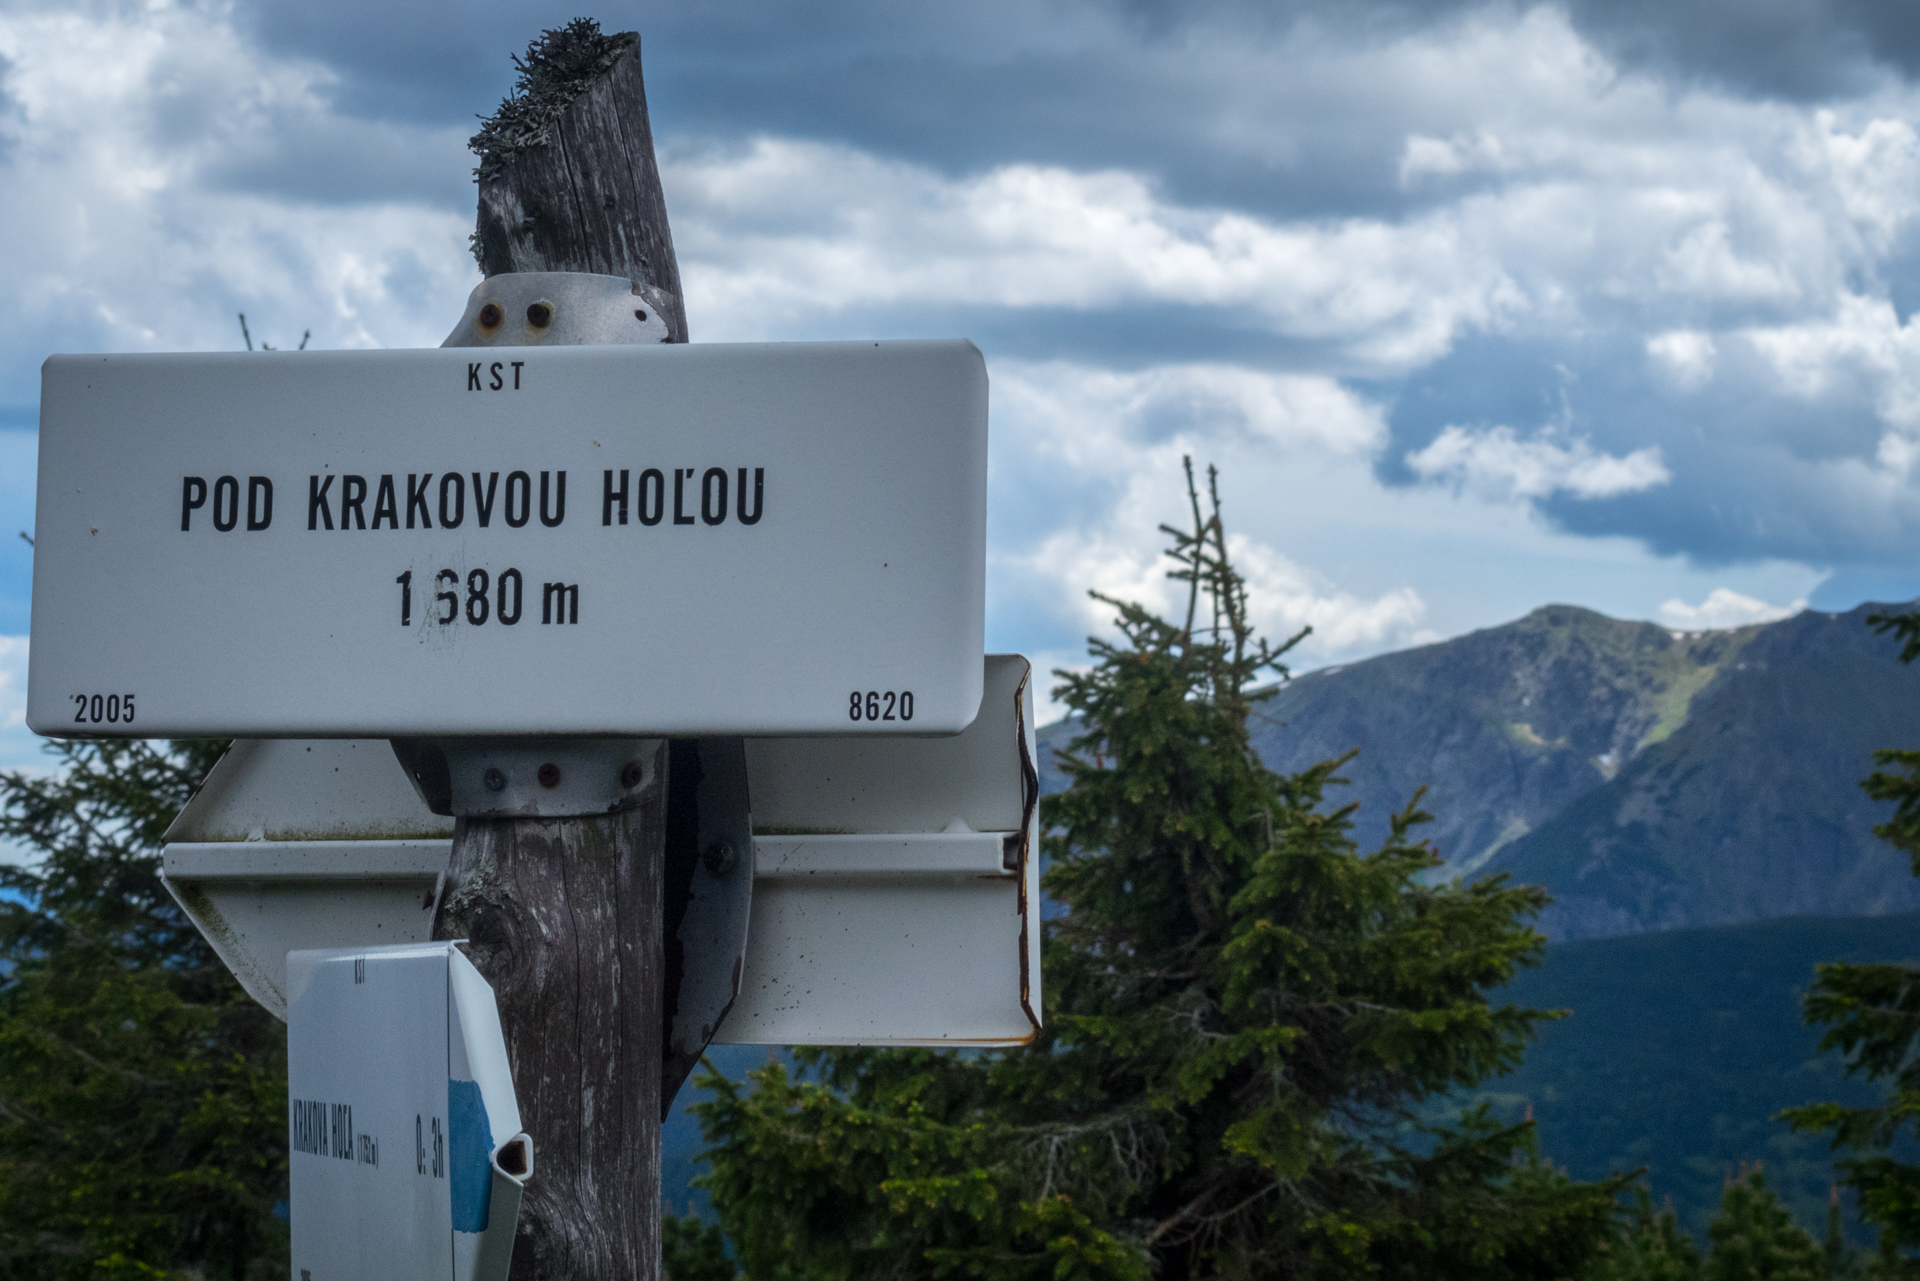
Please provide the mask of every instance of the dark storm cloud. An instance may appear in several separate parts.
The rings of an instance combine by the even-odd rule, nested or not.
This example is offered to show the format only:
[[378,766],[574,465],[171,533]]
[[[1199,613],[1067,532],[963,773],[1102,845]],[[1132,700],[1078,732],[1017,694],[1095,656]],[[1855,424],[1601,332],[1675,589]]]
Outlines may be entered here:
[[1110,308],[1052,306],[944,305],[911,302],[894,305],[841,307],[807,321],[808,333],[825,340],[879,337],[909,339],[965,333],[990,357],[1037,361],[1065,361],[1096,367],[1132,370],[1188,362],[1222,362],[1272,372],[1303,372],[1323,369],[1341,359],[1333,344],[1277,338],[1266,326],[1216,307],[1157,302]]
[[[1920,73],[1920,11],[1903,0],[1580,0],[1558,0],[1579,31],[1624,68],[1647,71],[1681,82],[1709,82],[1743,94],[1806,101],[1856,92],[1878,74],[1890,73],[1911,79]],[[1338,3],[1309,0],[1281,5],[1135,0],[1122,8],[1140,16],[1146,30],[1172,34],[1199,22],[1232,20],[1271,30],[1306,19],[1372,42],[1397,38],[1476,9],[1515,10],[1526,6],[1442,0],[1432,3]]]
[[1879,75],[1891,73],[1911,80],[1920,70],[1920,20],[1913,5],[1896,0],[1692,0],[1678,5],[1667,0],[1572,0],[1569,9],[1577,27],[1622,65],[1688,81],[1712,82],[1742,93],[1810,101],[1858,91]]
[[[1317,78],[1309,56],[1317,50],[1374,48],[1431,34],[1483,14],[1511,16],[1518,7],[1459,3],[1150,3],[934,6],[847,0],[817,4],[622,4],[597,15],[607,28],[638,28],[645,42],[656,128],[664,138],[772,133],[829,140],[955,172],[1015,161],[1152,172],[1176,200],[1260,207],[1277,217],[1395,210],[1416,201],[1399,187],[1392,162],[1405,118],[1396,84]],[[1886,70],[1910,76],[1920,64],[1920,24],[1911,5],[1883,0],[1577,0],[1567,9],[1578,29],[1623,66],[1678,80],[1720,83],[1739,93],[1807,98],[1849,92]],[[446,8],[350,0],[335,4],[267,3],[244,7],[245,21],[276,52],[320,59],[343,76],[336,104],[342,113],[463,127],[493,106],[513,78],[508,58],[539,31],[575,16],[576,5],[487,3]]]
[[[636,27],[642,34],[656,135],[664,141],[767,133],[837,142],[955,173],[1016,162],[1146,171],[1183,203],[1253,205],[1283,216],[1398,209],[1410,204],[1394,172],[1401,113],[1379,101],[1393,86],[1318,78],[1285,42],[1340,45],[1414,31],[1422,24],[1396,5],[1372,12],[1331,5],[1280,6],[1201,5],[1179,15],[1092,4],[925,6],[850,2],[813,5],[625,6],[600,14],[603,27]],[[350,0],[337,5],[261,4],[244,9],[245,21],[277,53],[320,59],[343,77],[334,104],[344,113],[463,127],[493,106],[512,81],[509,57],[539,31],[575,15],[567,6],[482,4],[451,13]]]
[[11,89],[9,82],[13,66],[4,56],[0,56],[0,165],[4,165],[11,160],[17,146],[14,139],[25,123],[25,109]]
[[474,201],[464,140],[447,131],[436,140],[377,121],[361,119],[326,120],[303,116],[283,123],[255,146],[236,146],[210,161],[202,171],[202,180],[210,189],[265,194],[319,206],[371,203],[410,202],[465,211]]

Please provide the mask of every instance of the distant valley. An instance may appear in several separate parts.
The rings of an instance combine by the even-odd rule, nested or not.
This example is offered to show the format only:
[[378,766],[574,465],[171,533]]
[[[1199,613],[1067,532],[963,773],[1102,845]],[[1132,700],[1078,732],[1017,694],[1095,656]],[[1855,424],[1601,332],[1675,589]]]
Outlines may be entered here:
[[1729,1168],[1758,1160],[1801,1224],[1819,1232],[1834,1171],[1825,1135],[1797,1134],[1773,1117],[1782,1109],[1825,1100],[1866,1107],[1882,1097],[1882,1086],[1845,1074],[1842,1055],[1817,1049],[1822,1030],[1803,1025],[1800,1004],[1817,962],[1912,963],[1920,953],[1920,915],[1781,919],[1745,925],[1666,931],[1551,946],[1540,969],[1524,971],[1497,996],[1521,1005],[1569,1011],[1566,1018],[1543,1027],[1521,1070],[1487,1083],[1481,1094],[1505,1120],[1517,1121],[1530,1111],[1538,1123],[1542,1152],[1580,1179],[1643,1168],[1656,1201],[1671,1197],[1683,1225],[1703,1241]]

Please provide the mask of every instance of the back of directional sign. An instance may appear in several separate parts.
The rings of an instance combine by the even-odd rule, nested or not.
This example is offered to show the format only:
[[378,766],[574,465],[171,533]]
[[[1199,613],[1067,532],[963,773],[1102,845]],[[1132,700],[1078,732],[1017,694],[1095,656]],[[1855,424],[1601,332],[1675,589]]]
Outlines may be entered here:
[[54,356],[43,369],[28,721],[36,732],[71,736],[300,738],[550,734],[636,736],[953,734],[971,723],[981,702],[988,379],[978,349],[962,341],[302,353],[270,357],[217,355]]
[[986,695],[976,724],[954,738],[895,741],[848,739],[759,739],[746,742],[756,828],[752,923],[741,996],[714,1039],[734,1043],[817,1044],[1009,1045],[1027,1041],[1040,1027],[1039,897],[1031,669],[1024,657],[995,655],[986,661]]
[[[731,979],[736,959],[742,968],[719,992],[681,992],[721,1043],[1003,1045],[1031,1039],[1040,1019],[1039,900],[1031,667],[1020,655],[993,655],[984,660],[979,714],[963,734],[937,738],[748,740],[745,759],[754,825],[751,905],[745,955],[703,955],[688,968]],[[421,801],[385,741],[238,742],[167,833],[163,877],[176,898],[252,995],[279,1017],[286,1017],[288,951],[424,941],[430,936],[436,881],[447,865],[451,828]],[[682,944],[697,952],[704,940],[683,932]]]

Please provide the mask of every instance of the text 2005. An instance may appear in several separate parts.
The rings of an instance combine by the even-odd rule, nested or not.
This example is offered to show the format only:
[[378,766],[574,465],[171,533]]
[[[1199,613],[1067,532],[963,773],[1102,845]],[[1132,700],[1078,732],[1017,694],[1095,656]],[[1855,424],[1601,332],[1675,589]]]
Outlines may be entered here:
[[115,694],[105,695],[97,694],[75,694],[70,696],[76,707],[75,724],[132,723],[135,718],[135,696],[131,694]]

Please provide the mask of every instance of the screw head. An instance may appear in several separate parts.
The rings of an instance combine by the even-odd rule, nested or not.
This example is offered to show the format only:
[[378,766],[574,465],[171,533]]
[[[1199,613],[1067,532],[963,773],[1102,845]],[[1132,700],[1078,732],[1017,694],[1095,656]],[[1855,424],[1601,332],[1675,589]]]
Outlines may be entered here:
[[504,773],[497,768],[488,768],[483,775],[483,783],[488,790],[495,792],[503,791],[507,781]]
[[553,317],[553,308],[551,304],[544,302],[536,302],[529,305],[526,312],[528,323],[536,329],[544,329],[551,324]]
[[561,774],[557,765],[550,762],[541,765],[537,772],[537,778],[540,785],[546,788],[553,788],[559,785],[561,778]]
[[491,331],[497,329],[504,320],[504,310],[498,303],[489,301],[481,309],[478,316],[478,323],[483,330]]
[[737,853],[730,843],[720,842],[708,846],[702,853],[702,858],[708,872],[716,877],[724,877],[733,871],[738,862]]
[[631,789],[638,786],[642,780],[643,774],[642,768],[638,762],[628,762],[621,771],[620,781],[623,788]]

